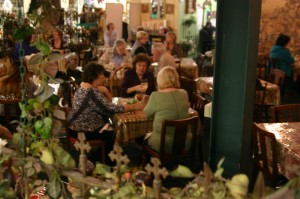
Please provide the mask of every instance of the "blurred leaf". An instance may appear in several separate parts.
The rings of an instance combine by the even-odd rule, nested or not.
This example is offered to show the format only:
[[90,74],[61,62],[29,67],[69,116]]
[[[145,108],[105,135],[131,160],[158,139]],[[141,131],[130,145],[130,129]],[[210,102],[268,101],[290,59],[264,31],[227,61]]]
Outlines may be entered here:
[[23,40],[27,37],[33,34],[34,32],[34,28],[30,26],[23,26],[19,28],[14,31],[13,37],[15,41]]
[[53,164],[54,162],[53,153],[52,155],[51,151],[48,151],[50,150],[46,148],[41,151],[42,155],[41,154],[40,160],[47,164]]
[[253,194],[252,195],[254,199],[262,198],[265,194],[266,188],[265,189],[265,184],[262,172],[259,172],[259,174],[256,180],[255,185],[253,190]]
[[215,172],[214,176],[217,177],[222,177],[223,171],[224,173],[224,168],[221,167],[225,159],[224,157],[218,162],[217,169]]
[[75,161],[70,154],[63,149],[63,148],[56,144],[52,144],[54,145],[51,145],[51,150],[52,150],[54,154],[55,162],[56,164],[61,165],[67,168],[74,168],[76,167],[76,163]]
[[52,51],[51,50],[48,43],[42,40],[38,42],[36,42],[36,46],[39,51],[45,56],[49,55]]
[[178,165],[178,167],[169,174],[173,177],[177,177],[192,178],[194,175],[190,169],[189,168],[182,165]]
[[0,184],[0,197],[3,198],[8,199],[12,199],[16,197],[13,191],[14,190],[9,189],[9,183],[10,183],[8,179],[5,179],[1,181]]
[[66,113],[63,111],[59,109],[55,109],[53,113],[54,117],[56,117],[58,119],[62,120],[66,120]]
[[130,195],[131,194],[135,193],[135,188],[134,184],[130,183],[126,184],[126,185],[121,187],[118,192],[113,195],[114,196],[112,197],[117,199],[118,198],[120,199],[126,197],[124,198],[128,198]]
[[57,105],[59,101],[60,97],[59,99],[59,96],[55,95],[52,95],[49,99],[50,103],[53,105]]
[[37,95],[37,99],[41,102],[42,102],[42,103],[48,99],[53,95],[54,91],[55,91],[53,87],[52,87],[47,84],[45,84],[43,89],[42,92],[36,93],[36,92],[33,94]]
[[96,167],[94,171],[95,174],[103,175],[108,172],[111,172],[111,167],[108,166],[104,164],[98,163],[97,162]]
[[62,189],[61,184],[59,181],[59,180],[56,176],[54,179],[50,180],[50,181],[46,188],[46,193],[52,198],[58,198],[60,195]]

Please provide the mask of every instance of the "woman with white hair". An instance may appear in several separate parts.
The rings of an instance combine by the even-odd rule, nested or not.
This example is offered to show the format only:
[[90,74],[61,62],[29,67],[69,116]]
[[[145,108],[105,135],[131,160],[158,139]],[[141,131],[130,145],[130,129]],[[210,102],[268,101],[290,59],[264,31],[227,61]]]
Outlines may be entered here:
[[[158,67],[156,71],[156,73],[160,70],[165,66],[171,66],[175,68],[176,68],[176,64],[173,56],[168,53],[164,44],[160,42],[152,44],[152,47],[153,61],[158,63]],[[156,77],[156,74],[155,75]]]
[[147,44],[149,41],[149,37],[147,32],[143,31],[138,31],[136,36],[136,40],[132,48],[131,54],[133,58],[134,55],[136,55],[140,53],[144,53],[150,55],[151,55],[151,52],[148,52],[147,48]]
[[98,62],[100,64],[104,66],[107,71],[111,72],[116,70],[120,68],[131,68],[132,64],[132,58],[130,54],[126,49],[127,45],[126,41],[123,39],[117,39],[114,44],[113,48],[108,48],[100,58]]
[[[147,139],[145,144],[147,144],[152,148],[158,152],[160,148],[160,143],[162,124],[164,120],[173,120],[184,119],[189,117],[189,103],[187,91],[180,89],[179,76],[175,68],[170,66],[166,66],[160,70],[157,77],[157,81],[158,91],[154,91],[150,96],[149,100],[144,110],[145,115],[149,118],[153,118],[153,131],[149,138]],[[166,146],[165,151],[170,152],[172,148],[173,137],[173,133],[171,129],[168,129],[166,136]],[[191,142],[192,134],[190,133],[187,138],[185,147],[189,147]]]

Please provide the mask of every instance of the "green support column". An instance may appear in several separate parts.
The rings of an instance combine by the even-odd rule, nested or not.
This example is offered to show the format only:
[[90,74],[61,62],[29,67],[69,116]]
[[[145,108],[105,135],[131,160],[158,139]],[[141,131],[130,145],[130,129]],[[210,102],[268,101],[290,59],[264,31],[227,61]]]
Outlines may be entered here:
[[223,0],[218,2],[217,9],[217,25],[216,54],[213,95],[213,108],[211,130],[211,140],[209,162],[211,168],[215,169],[218,162],[224,156],[226,161],[223,164],[225,177],[230,177],[235,174],[241,172],[249,175],[252,167],[251,150],[251,134],[254,94],[255,74],[257,60],[259,27],[261,8],[261,0]]

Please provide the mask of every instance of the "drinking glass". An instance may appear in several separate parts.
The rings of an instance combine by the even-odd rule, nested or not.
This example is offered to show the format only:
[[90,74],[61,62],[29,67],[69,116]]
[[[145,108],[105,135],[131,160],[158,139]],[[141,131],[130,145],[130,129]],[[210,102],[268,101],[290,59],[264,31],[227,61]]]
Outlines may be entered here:
[[141,86],[144,91],[145,89],[145,93],[148,87],[148,83],[147,79],[142,79],[141,82]]

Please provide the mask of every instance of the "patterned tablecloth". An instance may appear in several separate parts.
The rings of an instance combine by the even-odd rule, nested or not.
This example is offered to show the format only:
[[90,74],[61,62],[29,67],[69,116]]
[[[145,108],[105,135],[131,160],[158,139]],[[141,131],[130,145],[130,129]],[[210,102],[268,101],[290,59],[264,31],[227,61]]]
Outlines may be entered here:
[[260,123],[259,126],[264,129],[275,134],[277,140],[278,146],[278,161],[283,175],[290,179],[296,176],[300,176],[300,122],[293,122],[291,123]]
[[[280,100],[281,98],[280,89],[278,85],[270,83],[263,80],[260,80],[263,86],[267,83],[267,89],[265,99],[265,104],[268,105],[279,105],[281,101]],[[197,83],[197,87],[198,93],[208,94],[208,95],[212,96],[213,86],[213,77],[199,77]]]
[[[136,138],[142,137],[146,135],[149,131],[152,131],[153,120],[145,117],[143,110],[137,110],[139,111],[130,112],[115,114],[113,120],[115,124],[116,136],[116,140],[114,141],[120,145],[124,145],[127,144],[130,140],[134,140]],[[198,115],[196,111],[190,108],[189,112],[191,116],[195,116]]]
[[279,105],[281,101],[281,98],[280,89],[278,85],[274,84],[271,83],[263,80],[260,80],[260,81],[263,86],[264,86],[266,82],[267,83],[267,87],[266,91],[265,102],[266,105]]

